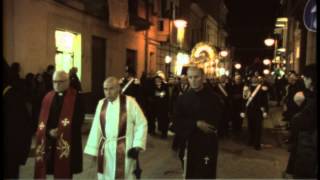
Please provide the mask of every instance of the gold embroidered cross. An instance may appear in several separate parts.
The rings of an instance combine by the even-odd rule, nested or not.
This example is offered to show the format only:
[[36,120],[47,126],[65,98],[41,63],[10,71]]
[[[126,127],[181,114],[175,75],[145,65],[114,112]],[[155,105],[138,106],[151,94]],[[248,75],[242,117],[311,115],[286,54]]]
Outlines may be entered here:
[[62,122],[63,126],[66,127],[70,122],[66,117]]
[[45,125],[43,121],[41,121],[41,123],[39,125],[39,129],[42,130],[44,129]]
[[207,156],[203,159],[205,160],[205,164],[207,165],[209,160],[211,159]]

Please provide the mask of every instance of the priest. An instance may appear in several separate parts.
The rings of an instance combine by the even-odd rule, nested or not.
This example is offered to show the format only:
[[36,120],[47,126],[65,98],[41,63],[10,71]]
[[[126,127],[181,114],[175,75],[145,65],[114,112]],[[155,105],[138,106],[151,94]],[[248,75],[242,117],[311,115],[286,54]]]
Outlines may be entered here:
[[139,173],[138,158],[139,152],[146,149],[147,129],[147,121],[140,107],[133,97],[120,94],[120,87],[118,79],[114,77],[110,77],[105,80],[103,85],[105,96],[105,98],[100,100],[97,106],[92,125],[84,153],[92,156],[97,157],[98,169],[97,168],[98,179],[132,179],[139,178],[141,171]]
[[53,91],[50,91],[44,98],[42,102],[36,138],[35,167],[35,179],[42,179],[46,178],[46,174],[53,174],[54,178],[72,178],[73,174],[82,172],[82,143],[81,128],[84,117],[82,101],[76,90],[70,87],[69,78],[68,74],[64,71],[56,71],[53,75]]

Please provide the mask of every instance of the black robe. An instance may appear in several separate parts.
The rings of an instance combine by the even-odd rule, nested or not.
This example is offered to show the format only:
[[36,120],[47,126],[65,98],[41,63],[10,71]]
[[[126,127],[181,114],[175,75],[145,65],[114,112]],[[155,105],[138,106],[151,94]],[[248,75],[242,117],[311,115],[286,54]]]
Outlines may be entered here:
[[[224,105],[222,99],[217,95],[216,95],[210,88],[206,87],[198,92],[191,90],[185,94],[179,97],[177,102],[176,113],[177,123],[175,129],[177,136],[186,141],[187,141],[187,146],[188,152],[187,157],[187,161],[186,178],[202,179],[205,178],[216,178],[216,169],[218,150],[218,141],[216,133],[210,134],[209,135],[204,133],[199,129],[197,128],[196,123],[199,120],[203,120],[212,125],[217,129],[218,125],[218,122],[221,122],[223,110]],[[205,157],[207,157],[210,159],[206,162]]]
[[233,130],[235,133],[239,133],[242,129],[242,126],[243,120],[240,116],[240,114],[243,110],[244,109],[243,90],[244,84],[242,83],[238,84],[233,84],[231,88],[232,109],[232,126]]
[[19,178],[19,166],[25,164],[30,150],[31,140],[31,119],[28,114],[25,102],[21,93],[14,87],[9,89],[5,95],[3,95],[3,106],[4,120],[3,118],[4,126],[4,155],[3,153],[4,161],[4,178]]
[[[84,117],[84,111],[81,94],[77,94],[75,102],[74,111],[71,128],[71,137],[70,164],[71,166],[70,170],[73,174],[82,172],[83,168],[83,160],[82,153],[83,155],[82,146],[82,135],[81,128],[83,123]],[[56,140],[49,136],[49,130],[57,128],[58,124],[58,119],[60,118],[60,114],[63,103],[63,100],[65,93],[63,93],[63,96],[59,96],[57,92],[53,99],[50,111],[46,129],[47,139],[46,150],[48,154],[47,165],[47,173],[52,175],[54,166],[53,161],[54,163],[54,154],[49,149],[50,146],[55,146]]]

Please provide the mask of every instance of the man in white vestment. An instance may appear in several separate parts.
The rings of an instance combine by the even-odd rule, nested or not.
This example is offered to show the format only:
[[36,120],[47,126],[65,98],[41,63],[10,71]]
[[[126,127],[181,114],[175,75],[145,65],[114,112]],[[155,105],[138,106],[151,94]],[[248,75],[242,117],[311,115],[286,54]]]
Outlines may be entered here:
[[97,159],[98,167],[98,179],[136,179],[134,172],[136,167],[136,162],[139,152],[146,149],[147,132],[147,121],[141,109],[134,98],[130,96],[120,95],[120,89],[119,80],[114,77],[110,77],[105,80],[103,85],[105,96],[105,98],[100,100],[96,109],[92,125],[84,153],[93,156]]

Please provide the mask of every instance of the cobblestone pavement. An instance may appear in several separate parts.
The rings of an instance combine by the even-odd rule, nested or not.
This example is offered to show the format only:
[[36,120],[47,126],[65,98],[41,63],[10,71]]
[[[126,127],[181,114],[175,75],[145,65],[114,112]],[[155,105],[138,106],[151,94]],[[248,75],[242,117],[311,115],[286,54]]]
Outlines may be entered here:
[[[288,153],[285,146],[280,146],[279,137],[279,132],[273,130],[273,126],[280,123],[277,119],[281,117],[279,107],[272,107],[270,110],[270,115],[268,119],[266,119],[264,125],[265,129],[263,133],[263,143],[267,145],[261,151],[257,151],[252,148],[245,145],[246,139],[246,131],[241,135],[243,136],[224,139],[220,141],[219,150],[217,176],[219,178],[255,178],[281,178],[281,174],[286,166],[288,158]],[[157,179],[161,178],[174,179],[182,179],[183,170],[182,172],[180,161],[175,153],[170,149],[173,137],[169,136],[168,140],[163,140],[158,137],[154,137],[148,136],[147,151],[141,153],[140,159],[140,163],[143,169],[142,176],[143,179]],[[74,176],[74,179],[96,179],[96,165],[92,163],[90,157],[84,154],[84,171],[81,173]],[[20,178],[33,178],[34,158],[30,157],[28,160],[26,165],[21,168],[20,173]],[[86,145],[87,135],[83,134],[83,145]]]

